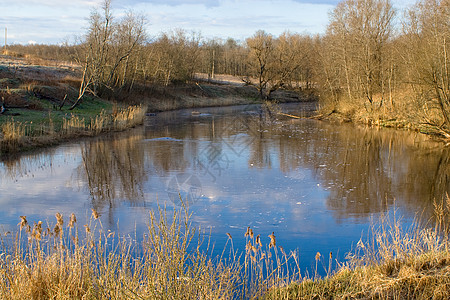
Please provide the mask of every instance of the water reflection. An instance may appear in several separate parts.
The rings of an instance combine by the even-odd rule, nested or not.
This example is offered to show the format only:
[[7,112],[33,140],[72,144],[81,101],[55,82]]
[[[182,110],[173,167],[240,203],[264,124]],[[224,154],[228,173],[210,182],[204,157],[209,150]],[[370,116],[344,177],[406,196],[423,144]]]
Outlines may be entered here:
[[53,165],[52,159],[54,155],[54,151],[43,151],[24,155],[22,157],[16,156],[10,156],[3,159],[0,163],[0,178],[7,178],[11,180],[15,180],[19,177],[28,176],[32,176],[39,169],[43,170],[46,169],[50,169]]
[[115,199],[123,199],[128,201],[130,205],[137,206],[143,205],[144,199],[143,188],[147,177],[146,172],[144,148],[137,146],[142,139],[142,133],[134,130],[134,134],[130,136],[121,136],[114,139],[103,139],[86,141],[81,148],[81,153],[82,163],[78,170],[78,174],[87,184],[91,198],[93,208],[100,211],[116,206]]
[[[330,192],[327,202],[328,207],[335,211],[336,217],[363,217],[370,213],[386,211],[386,207],[394,203],[405,208],[413,214],[425,208],[428,217],[432,209],[433,200],[443,200],[445,193],[450,193],[449,177],[450,173],[448,161],[449,157],[449,149],[441,148],[417,134],[400,132],[392,130],[376,130],[365,128],[356,128],[352,126],[344,126],[338,129],[325,127],[318,131],[319,138],[310,140],[309,146],[301,155],[304,164],[310,164],[323,183]],[[317,153],[321,154],[319,159]]]

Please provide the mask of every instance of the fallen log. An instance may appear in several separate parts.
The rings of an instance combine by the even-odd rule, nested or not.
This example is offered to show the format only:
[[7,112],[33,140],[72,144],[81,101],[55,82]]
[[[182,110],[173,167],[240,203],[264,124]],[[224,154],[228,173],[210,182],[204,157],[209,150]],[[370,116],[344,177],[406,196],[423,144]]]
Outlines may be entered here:
[[288,114],[279,112],[278,114],[286,116],[297,119],[301,119],[306,117],[302,117]]

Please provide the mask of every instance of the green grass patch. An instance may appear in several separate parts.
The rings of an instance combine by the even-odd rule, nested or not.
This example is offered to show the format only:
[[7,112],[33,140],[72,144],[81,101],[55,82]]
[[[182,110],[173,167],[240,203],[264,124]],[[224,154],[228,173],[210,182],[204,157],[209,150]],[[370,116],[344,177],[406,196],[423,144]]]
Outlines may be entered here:
[[95,98],[85,99],[79,106],[72,110],[67,109],[70,106],[66,106],[61,110],[55,108],[54,103],[47,100],[39,100],[39,102],[43,108],[43,110],[34,110],[22,108],[14,108],[8,109],[8,115],[0,115],[0,127],[7,122],[12,121],[27,124],[30,128],[30,133],[39,132],[43,128],[50,127],[52,122],[57,132],[63,123],[63,119],[67,119],[74,115],[87,120],[94,118],[98,115],[103,112],[110,114],[112,113],[114,104],[106,100]]
[[89,136],[112,130],[122,130],[142,124],[147,110],[146,106],[138,106],[120,107],[102,99],[91,99],[91,101],[86,101],[73,110],[45,110],[39,111],[23,109],[12,109],[8,112],[13,115],[8,116],[2,115],[0,119],[1,134],[0,139],[0,154],[5,154],[38,147],[52,145],[73,137],[82,136]]

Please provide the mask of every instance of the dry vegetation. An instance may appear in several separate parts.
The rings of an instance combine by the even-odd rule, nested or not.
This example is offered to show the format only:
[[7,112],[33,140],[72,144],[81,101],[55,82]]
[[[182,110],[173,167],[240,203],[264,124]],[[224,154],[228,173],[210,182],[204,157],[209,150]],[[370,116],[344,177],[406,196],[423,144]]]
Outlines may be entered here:
[[390,1],[374,0],[367,1],[347,0],[338,4],[331,14],[326,36],[317,42],[317,47],[324,49],[318,61],[321,70],[318,74],[317,81],[324,96],[322,104],[324,114],[334,114],[342,120],[355,121],[373,125],[412,128],[423,132],[436,134],[448,140],[450,136],[450,82],[448,45],[450,10],[449,0],[419,0],[415,5],[403,12],[401,19],[402,25],[400,33],[395,34],[394,20],[396,13]]
[[[75,46],[15,46],[3,53],[0,69],[0,100],[2,130],[0,145],[2,153],[39,145],[45,145],[76,136],[91,135],[111,130],[121,130],[141,124],[148,106],[154,111],[191,107],[246,103],[257,98],[273,100],[287,96],[292,100],[311,100],[311,91],[320,96],[322,113],[329,117],[381,126],[411,128],[450,139],[450,84],[448,39],[450,5],[448,0],[421,0],[404,15],[402,33],[394,35],[394,10],[389,0],[343,0],[332,12],[325,36],[313,37],[286,32],[277,37],[260,30],[241,44],[232,39],[202,41],[198,34],[188,35],[181,30],[163,34],[150,44],[144,30],[144,18],[131,13],[120,19],[113,18],[106,0],[101,10],[91,14],[88,34]],[[269,235],[271,243],[264,245],[250,227],[245,234],[247,246],[244,253],[235,253],[231,235],[222,256],[213,258],[199,250],[204,242],[197,229],[191,226],[187,212],[176,212],[172,215],[150,213],[148,231],[139,243],[104,230],[96,212],[84,227],[77,227],[75,215],[66,226],[58,213],[56,223],[44,227],[41,221],[31,226],[23,215],[18,234],[7,233],[3,238],[0,259],[0,299],[121,299],[126,298],[217,299],[265,297],[271,299],[407,299],[447,299],[450,292],[449,217],[450,201],[447,196],[446,203],[436,205],[435,228],[418,223],[404,232],[400,222],[386,219],[367,241],[360,241],[345,263],[333,274],[330,268],[327,278],[303,278],[299,272],[296,253],[287,254],[277,245],[274,233]],[[225,86],[203,82],[221,80],[217,74],[232,75],[245,85],[234,84]],[[125,108],[100,101],[100,97],[133,105]],[[280,89],[295,91],[297,96],[276,94]],[[79,111],[92,109],[89,105],[95,105],[94,113],[83,114]],[[316,264],[326,259],[318,252]],[[56,56],[57,60],[42,59]],[[30,112],[39,114],[35,119]],[[334,259],[330,253],[328,263]]]
[[[447,195],[446,201],[439,203],[435,203],[435,211],[434,228],[430,223],[424,224],[418,220],[408,228],[404,228],[402,221],[392,216],[385,216],[379,224],[373,227],[372,232],[366,240],[360,240],[354,250],[347,255],[348,262],[341,264],[335,272],[322,279],[307,279],[280,289],[272,289],[266,294],[266,299],[448,299],[450,292],[450,252],[449,243],[450,199]],[[316,259],[321,259],[319,255]]]
[[138,106],[130,106],[125,108],[115,109],[110,115],[103,111],[87,120],[83,117],[74,114],[62,118],[62,123],[60,127],[56,127],[50,114],[47,124],[37,127],[31,123],[16,121],[12,118],[3,123],[0,142],[0,149],[2,154],[6,154],[40,146],[46,146],[76,137],[90,136],[104,132],[115,130],[124,130],[142,124],[147,110],[145,106],[140,105]]
[[[56,224],[48,223],[46,229],[41,221],[30,225],[25,215],[21,217],[20,228],[17,234],[7,233],[2,239],[2,254],[0,258],[0,298],[6,299],[143,299],[231,299],[236,297],[251,298],[277,283],[279,279],[288,280],[289,276],[282,273],[280,268],[274,269],[272,261],[276,259],[280,265],[288,258],[278,258],[274,239],[269,246],[276,250],[264,252],[259,237],[246,235],[250,245],[253,240],[254,244],[245,254],[245,262],[242,262],[233,249],[230,235],[228,245],[221,257],[211,258],[207,255],[208,249],[201,251],[202,245],[208,242],[203,240],[201,232],[191,226],[188,213],[182,210],[169,215],[161,208],[158,215],[150,211],[148,226],[148,231],[138,242],[127,236],[121,236],[115,232],[104,232],[98,213],[94,210],[90,219],[80,230],[75,215],[71,214],[69,223],[65,225],[63,215],[56,213]],[[269,264],[268,269],[262,268],[264,258]]]
[[[331,269],[332,253],[328,259],[328,275],[324,278],[314,277],[302,277],[297,262],[298,258],[296,253],[287,254],[278,246],[274,232],[269,235],[269,243],[249,227],[245,233],[246,248],[244,253],[237,253],[233,246],[233,238],[228,233],[228,241],[220,257],[209,257],[208,240],[204,240],[204,233],[191,225],[190,214],[186,210],[174,211],[172,215],[160,208],[158,213],[150,211],[147,232],[141,237],[135,238],[104,230],[97,211],[93,210],[92,217],[81,227],[73,213],[66,224],[63,215],[56,213],[56,223],[37,221],[32,226],[24,215],[20,217],[18,233],[7,232],[2,239],[2,253],[0,257],[0,298],[5,299],[149,299],[252,299],[256,298],[279,299],[447,299],[450,292],[450,263],[449,242],[450,200],[447,196],[446,202],[435,204],[436,217],[433,221],[435,225],[416,223],[404,230],[400,221],[389,215],[375,227],[366,241],[360,240],[355,248],[348,256],[348,261],[335,270]],[[327,260],[317,252],[315,275],[317,266]]]
[[72,65],[45,59],[35,60],[32,55],[21,55],[7,51],[10,56],[0,55],[0,106],[5,109],[0,116],[0,154],[5,154],[36,147],[51,145],[74,137],[89,136],[112,130],[122,130],[142,124],[147,109],[145,105],[140,104],[127,106],[120,104],[115,105],[111,102],[97,98],[92,95],[85,97],[85,103],[76,110],[68,110],[76,99],[80,80],[76,65]]

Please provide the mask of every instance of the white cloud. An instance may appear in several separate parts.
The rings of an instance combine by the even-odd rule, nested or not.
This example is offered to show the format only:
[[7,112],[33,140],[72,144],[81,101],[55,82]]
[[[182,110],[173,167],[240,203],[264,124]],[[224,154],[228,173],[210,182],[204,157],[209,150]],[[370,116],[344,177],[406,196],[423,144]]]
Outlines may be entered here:
[[153,34],[175,28],[182,28],[188,30],[200,30],[204,36],[210,36],[242,38],[250,36],[257,30],[262,29],[277,35],[286,30],[294,32],[305,32],[316,33],[324,31],[327,21],[329,11],[334,6],[325,4],[309,4],[291,0],[275,1],[265,0],[259,1],[248,0],[244,1],[222,1],[219,6],[208,7],[201,5],[181,5],[174,7],[166,5],[158,5],[147,3],[142,3],[137,6],[140,11],[147,11],[150,25],[148,30]]
[[[251,35],[257,30],[262,29],[270,33],[277,35],[286,30],[303,33],[324,33],[328,20],[328,14],[339,1],[335,0],[235,0],[154,0],[112,0],[113,15],[120,16],[125,11],[131,9],[148,17],[148,32],[152,36],[178,28],[192,31],[201,32],[203,36],[214,37],[243,39]],[[28,0],[10,1],[0,0],[0,6],[2,10],[0,17],[0,28],[8,27],[10,43],[26,43],[29,39],[41,43],[57,43],[77,35],[82,35],[87,26],[87,19],[92,9],[100,7],[102,0],[76,0],[68,2],[63,0]],[[413,4],[416,0],[394,0],[393,4],[399,11]]]

